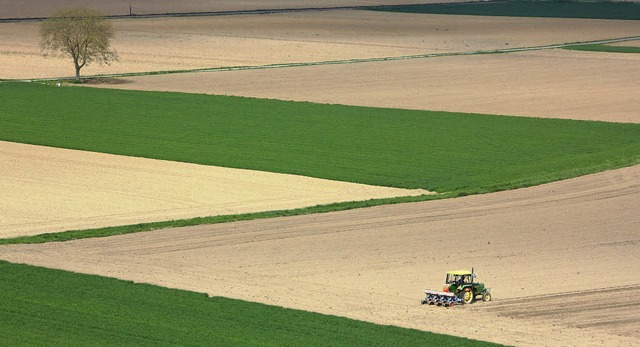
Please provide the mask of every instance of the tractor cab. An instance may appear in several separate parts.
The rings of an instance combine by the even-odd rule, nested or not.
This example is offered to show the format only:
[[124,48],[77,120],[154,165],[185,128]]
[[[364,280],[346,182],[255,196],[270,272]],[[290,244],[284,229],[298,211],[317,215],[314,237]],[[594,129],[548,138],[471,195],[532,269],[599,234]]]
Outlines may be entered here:
[[447,273],[446,278],[446,284],[455,284],[459,285],[466,284],[472,284],[474,279],[476,276],[471,271],[465,270],[459,270],[457,271],[451,271]]
[[488,301],[491,297],[488,289],[484,285],[483,283],[474,282],[476,276],[472,269],[471,271],[465,270],[450,271],[446,275],[445,286],[443,290],[454,294],[466,303],[471,303],[477,295],[482,295],[484,301]]
[[454,293],[457,293],[465,287],[472,285],[474,280],[475,276],[471,271],[465,270],[458,270],[456,271],[451,271],[446,274],[446,279],[445,281],[446,285],[444,290]]

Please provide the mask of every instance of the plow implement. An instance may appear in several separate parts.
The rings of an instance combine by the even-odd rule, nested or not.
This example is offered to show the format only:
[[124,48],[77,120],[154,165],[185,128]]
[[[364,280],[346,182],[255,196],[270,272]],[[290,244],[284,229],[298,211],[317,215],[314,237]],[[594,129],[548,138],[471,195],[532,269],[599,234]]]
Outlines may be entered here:
[[451,307],[455,305],[463,304],[465,302],[460,298],[456,297],[453,293],[449,292],[429,290],[425,290],[426,297],[422,300],[422,304],[436,305],[437,306]]

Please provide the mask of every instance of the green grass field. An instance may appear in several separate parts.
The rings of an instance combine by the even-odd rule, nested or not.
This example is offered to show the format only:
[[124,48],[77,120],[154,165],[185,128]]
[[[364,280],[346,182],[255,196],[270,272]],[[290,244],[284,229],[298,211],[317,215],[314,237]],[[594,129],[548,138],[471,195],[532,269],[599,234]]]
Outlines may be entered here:
[[505,1],[500,2],[453,3],[447,4],[426,4],[379,6],[367,8],[372,10],[398,12],[467,15],[498,16],[537,17],[578,18],[640,20],[640,3],[620,2],[607,1],[603,2],[569,1]]
[[640,53],[640,47],[628,46],[615,46],[600,44],[586,44],[584,45],[575,45],[563,47],[563,49],[570,50],[585,51],[600,52],[623,53]]
[[356,107],[270,100],[174,93],[128,91],[4,82],[0,84],[0,139],[10,141],[144,157],[292,174],[385,186],[426,189],[439,192],[453,192],[461,195],[522,187],[640,163],[640,125],[438,112]]
[[0,261],[0,333],[2,344],[8,346],[45,345],[50,346],[99,345],[156,346],[171,345],[196,346],[493,346],[494,344],[403,328],[379,325],[350,319],[217,297],[209,298],[204,294],[171,289],[96,276],[73,273]]

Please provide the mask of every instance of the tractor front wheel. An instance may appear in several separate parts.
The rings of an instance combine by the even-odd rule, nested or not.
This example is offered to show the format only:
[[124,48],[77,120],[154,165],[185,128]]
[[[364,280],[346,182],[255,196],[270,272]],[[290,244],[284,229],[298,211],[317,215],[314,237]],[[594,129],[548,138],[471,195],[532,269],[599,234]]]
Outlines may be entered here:
[[474,295],[472,290],[470,289],[465,289],[465,292],[464,290],[462,298],[464,302],[464,303],[469,304],[474,301]]
[[482,300],[486,302],[486,301],[490,301],[491,299],[491,293],[487,292],[485,292],[482,296]]

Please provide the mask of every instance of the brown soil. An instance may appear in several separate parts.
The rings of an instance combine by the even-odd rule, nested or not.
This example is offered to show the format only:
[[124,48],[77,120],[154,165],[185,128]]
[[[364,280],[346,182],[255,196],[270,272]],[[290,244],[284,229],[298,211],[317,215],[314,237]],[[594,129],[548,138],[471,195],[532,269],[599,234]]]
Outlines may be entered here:
[[617,43],[612,44],[612,45],[617,46],[625,46],[636,47],[640,47],[640,40],[631,40],[633,41],[628,41]]
[[[640,264],[638,230],[640,223],[640,166],[525,189],[440,201],[386,206],[342,212],[166,230],[100,239],[88,239],[62,243],[0,247],[0,259],[108,276],[342,316],[516,345],[634,345],[640,337],[638,312],[640,280],[635,274]],[[446,270],[475,266],[479,279],[493,289],[494,301],[449,309],[419,305],[424,288],[440,289]]]
[[132,83],[116,88],[192,92],[368,106],[541,117],[610,121],[636,123],[640,122],[640,90],[637,82],[640,78],[640,54],[627,54],[554,50],[492,55],[459,56],[352,64],[312,66],[281,69],[271,69],[148,76],[129,78]]
[[343,201],[360,201],[376,198],[428,194],[427,191],[370,186],[291,175],[199,165],[28,145],[0,141],[0,189],[2,196],[0,203],[0,238],[73,230],[210,216],[291,209]]

